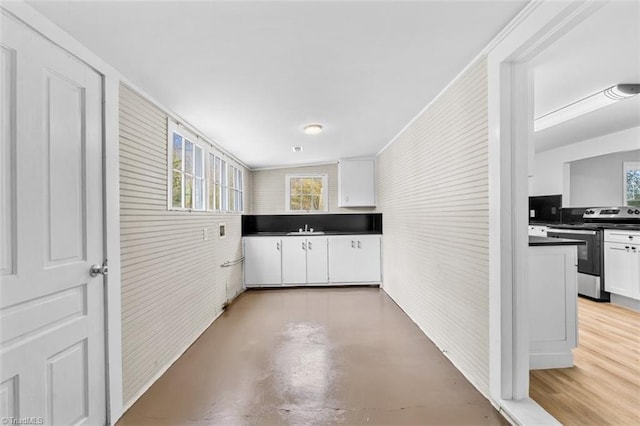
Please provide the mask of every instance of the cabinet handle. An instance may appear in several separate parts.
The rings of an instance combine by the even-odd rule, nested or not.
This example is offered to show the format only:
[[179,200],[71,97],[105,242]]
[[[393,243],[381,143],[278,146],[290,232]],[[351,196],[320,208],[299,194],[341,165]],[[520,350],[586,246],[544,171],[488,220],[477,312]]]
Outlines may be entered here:
[[308,249],[311,250],[312,250],[312,242],[309,241],[308,244]]
[[353,239],[351,242],[351,247],[354,248],[355,248],[355,242]]
[[302,249],[305,250],[306,250],[306,247],[305,242],[302,242]]
[[361,241],[358,241],[357,243],[357,247],[360,248],[361,248]]
[[277,250],[280,250],[280,242],[277,242]]

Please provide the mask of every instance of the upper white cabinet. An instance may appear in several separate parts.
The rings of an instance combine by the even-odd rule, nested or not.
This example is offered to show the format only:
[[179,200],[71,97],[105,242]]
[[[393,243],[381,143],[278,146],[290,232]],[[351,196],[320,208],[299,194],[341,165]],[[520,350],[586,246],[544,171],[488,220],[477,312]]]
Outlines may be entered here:
[[373,207],[376,205],[375,192],[375,159],[341,159],[338,164],[338,207]]

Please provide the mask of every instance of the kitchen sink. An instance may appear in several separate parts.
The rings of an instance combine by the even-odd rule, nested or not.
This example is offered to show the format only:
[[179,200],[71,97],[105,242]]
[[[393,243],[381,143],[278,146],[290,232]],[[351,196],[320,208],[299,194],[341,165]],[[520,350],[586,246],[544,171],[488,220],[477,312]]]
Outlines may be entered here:
[[322,231],[312,231],[314,232],[308,231],[293,231],[287,233],[288,236],[299,235],[323,235],[326,234]]

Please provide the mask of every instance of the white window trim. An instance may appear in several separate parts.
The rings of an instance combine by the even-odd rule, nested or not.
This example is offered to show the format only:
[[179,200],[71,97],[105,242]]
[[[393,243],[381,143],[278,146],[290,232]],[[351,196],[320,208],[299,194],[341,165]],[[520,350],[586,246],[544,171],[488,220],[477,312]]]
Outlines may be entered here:
[[[328,199],[328,174],[285,174],[285,211],[293,213],[307,213],[309,214],[329,212]],[[322,196],[323,198],[323,209],[317,210],[292,210],[290,204],[291,191],[290,188],[290,180],[293,178],[322,178],[323,190]]]
[[[202,208],[197,209],[194,207],[190,208],[173,206],[173,134],[176,133],[194,144],[194,162],[195,160],[195,151],[196,147],[201,149],[203,153],[202,162],[204,163],[208,150],[200,141],[198,136],[192,133],[172,120],[168,118],[167,133],[167,210],[184,211],[206,211],[206,199],[204,200]],[[204,191],[206,195],[206,169],[203,169],[203,176],[205,180],[204,187]],[[192,200],[195,205],[195,184],[192,189]],[[185,151],[183,146],[183,162],[184,164],[184,159]],[[195,162],[193,173],[195,177]],[[207,165],[203,163],[203,167]],[[196,180],[194,178],[194,185]],[[184,199],[182,201],[184,206]]]
[[622,197],[623,205],[628,205],[627,194],[627,184],[626,175],[629,170],[640,170],[640,162],[623,162],[623,172],[622,176],[623,184],[623,192]]

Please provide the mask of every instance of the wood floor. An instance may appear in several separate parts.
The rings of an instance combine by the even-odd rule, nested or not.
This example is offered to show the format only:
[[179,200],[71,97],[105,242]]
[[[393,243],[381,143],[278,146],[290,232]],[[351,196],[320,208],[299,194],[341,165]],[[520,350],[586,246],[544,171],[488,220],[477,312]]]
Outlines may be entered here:
[[539,370],[530,372],[530,396],[564,425],[640,425],[640,313],[635,312],[606,303],[597,303],[579,297],[578,309],[579,337],[578,348],[574,350],[575,367],[564,369]]

